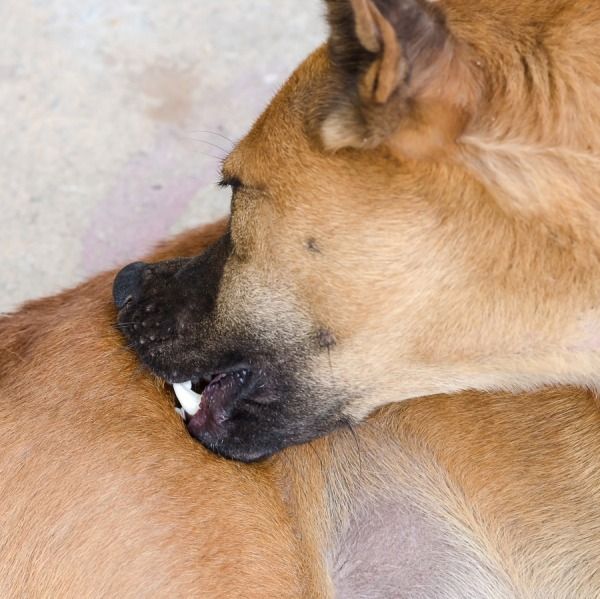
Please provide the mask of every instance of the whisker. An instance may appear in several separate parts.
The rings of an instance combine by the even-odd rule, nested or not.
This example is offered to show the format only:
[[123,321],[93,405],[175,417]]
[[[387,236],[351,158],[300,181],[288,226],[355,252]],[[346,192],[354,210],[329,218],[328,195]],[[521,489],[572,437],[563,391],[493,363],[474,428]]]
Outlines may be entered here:
[[193,133],[206,134],[214,135],[220,137],[225,140],[229,142],[233,145],[235,145],[235,142],[231,139],[225,135],[215,131],[205,130],[192,130],[191,132]]
[[206,144],[207,145],[215,148],[218,149],[224,153],[227,154],[229,151],[219,145],[200,138],[193,137],[188,135],[182,135],[183,138],[193,141]]
[[217,144],[198,138],[189,138],[195,141],[200,142],[220,150],[226,154],[228,153],[228,150]]
[[206,152],[198,151],[200,150],[194,150],[198,153],[205,156],[217,161],[221,162],[223,161],[223,157],[219,156],[215,156]]

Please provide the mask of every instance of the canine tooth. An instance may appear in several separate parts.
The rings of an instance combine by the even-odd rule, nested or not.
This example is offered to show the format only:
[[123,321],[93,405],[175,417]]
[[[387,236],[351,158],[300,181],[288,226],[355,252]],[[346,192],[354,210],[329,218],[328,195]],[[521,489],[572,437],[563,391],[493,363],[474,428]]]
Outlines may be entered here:
[[174,391],[184,411],[191,416],[194,416],[199,410],[201,400],[201,396],[189,388],[187,387],[187,383],[180,384],[176,383],[173,386]]
[[190,390],[192,389],[192,381],[190,380],[191,381],[187,381],[183,383],[181,383],[181,384],[185,389]]
[[186,417],[185,415],[185,411],[181,408],[175,408],[176,413],[177,413],[184,421]]

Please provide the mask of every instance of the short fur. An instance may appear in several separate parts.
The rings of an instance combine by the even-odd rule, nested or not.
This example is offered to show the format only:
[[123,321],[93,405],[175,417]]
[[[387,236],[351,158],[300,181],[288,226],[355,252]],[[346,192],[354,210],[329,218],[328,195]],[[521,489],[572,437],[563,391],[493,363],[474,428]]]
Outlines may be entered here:
[[[326,2],[332,31],[327,45],[308,57],[224,163],[224,177],[233,187],[231,225],[216,251],[176,265],[154,265],[120,315],[125,334],[144,363],[168,382],[183,382],[242,366],[253,373],[256,388],[219,407],[214,426],[194,425],[191,433],[218,453],[245,460],[253,460],[364,418],[380,406],[418,396],[464,390],[529,390],[556,383],[597,388],[600,369],[600,248],[598,240],[600,177],[600,2],[585,0],[530,0],[515,2],[483,0],[331,0]],[[322,332],[336,343],[322,346]]]
[[[224,164],[224,176],[234,189],[231,222],[182,239],[149,258],[158,264],[145,268],[131,296],[118,289],[121,329],[156,379],[141,370],[113,326],[109,273],[60,296],[33,303],[0,322],[0,432],[0,596],[80,596],[331,597],[524,597],[597,597],[599,541],[598,405],[594,391],[566,388],[522,392],[551,382],[597,388],[600,338],[597,222],[600,68],[598,44],[600,3],[585,1],[398,0],[330,1],[331,41],[307,59]],[[200,440],[225,455],[252,460],[341,427],[329,437],[285,451],[261,465],[244,466],[221,460],[195,444],[174,412],[162,378],[175,383],[242,364],[252,372],[259,395],[233,397],[214,429],[191,429]],[[381,410],[360,428],[351,425],[384,405],[413,397],[459,391],[471,386],[480,390],[404,402]],[[517,397],[497,389],[521,390]]]
[[[600,588],[600,531],[599,412],[594,394],[567,388],[520,395],[470,393],[410,401],[383,410],[354,431],[342,430],[309,445],[291,448],[261,465],[240,465],[215,457],[192,440],[173,408],[173,398],[161,381],[142,372],[116,332],[110,294],[111,272],[60,295],[28,304],[20,312],[0,320],[0,597],[199,597],[390,598],[549,598],[596,597]],[[187,234],[162,248],[152,259],[198,254],[223,233],[225,223]]]

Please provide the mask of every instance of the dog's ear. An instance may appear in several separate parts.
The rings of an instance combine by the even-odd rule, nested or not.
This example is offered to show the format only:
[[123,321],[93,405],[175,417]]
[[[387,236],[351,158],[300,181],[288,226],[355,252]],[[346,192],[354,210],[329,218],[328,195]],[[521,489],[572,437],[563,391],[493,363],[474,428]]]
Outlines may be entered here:
[[345,147],[372,148],[385,144],[394,152],[404,157],[422,157],[436,155],[448,148],[460,135],[475,109],[480,94],[476,61],[468,47],[450,33],[444,13],[432,0],[326,0],[331,31],[328,46],[335,77],[331,101],[321,127],[321,137],[326,148],[336,150]]

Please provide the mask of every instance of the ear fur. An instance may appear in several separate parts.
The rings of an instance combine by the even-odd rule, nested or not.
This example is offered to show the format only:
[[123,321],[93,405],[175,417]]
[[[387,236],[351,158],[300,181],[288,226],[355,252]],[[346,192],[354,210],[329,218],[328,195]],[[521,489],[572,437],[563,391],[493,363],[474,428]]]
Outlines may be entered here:
[[435,155],[445,151],[459,137],[475,108],[479,94],[469,49],[454,38],[447,26],[445,16],[437,5],[427,0],[327,0],[331,32],[328,47],[334,71],[343,82],[322,125],[321,134],[324,146],[333,151],[345,147],[371,148],[385,144],[395,153],[404,157],[418,158]]

